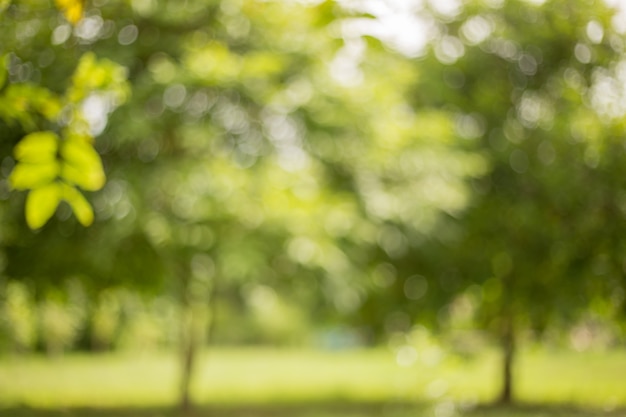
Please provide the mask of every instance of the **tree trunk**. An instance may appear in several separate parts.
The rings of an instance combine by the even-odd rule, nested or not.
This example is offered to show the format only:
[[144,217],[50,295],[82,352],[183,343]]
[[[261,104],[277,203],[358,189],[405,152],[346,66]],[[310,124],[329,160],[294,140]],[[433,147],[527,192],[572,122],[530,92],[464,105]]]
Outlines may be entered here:
[[511,404],[514,402],[513,385],[513,368],[515,356],[515,334],[512,317],[509,315],[503,318],[503,324],[501,337],[502,359],[502,388],[499,399],[499,402],[503,404]]
[[181,325],[181,365],[180,390],[179,407],[185,413],[189,412],[192,407],[192,403],[190,395],[190,388],[193,375],[193,371],[195,367],[197,348],[197,338],[195,334],[194,315],[191,306],[187,304],[183,306]]
[[[213,336],[217,306],[214,301],[217,288],[216,282],[206,293],[201,292],[192,293],[190,284],[190,280],[184,280],[181,298],[180,346],[181,360],[181,366],[179,407],[184,414],[188,414],[193,409],[193,404],[190,391],[195,369],[197,365],[198,350]],[[201,312],[203,304],[209,302],[209,312],[208,323]]]
[[192,403],[190,394],[190,390],[196,354],[195,338],[194,331],[194,316],[191,289],[191,275],[186,264],[180,263],[177,272],[180,278],[180,348],[180,356],[179,407],[183,414],[187,414],[192,409]]
[[210,288],[207,295],[207,302],[209,305],[209,309],[208,322],[206,325],[206,329],[205,344],[210,345],[214,342],[214,338],[217,322],[218,307],[216,302],[219,289],[217,284],[219,283],[217,274],[215,274],[213,278],[213,283]]

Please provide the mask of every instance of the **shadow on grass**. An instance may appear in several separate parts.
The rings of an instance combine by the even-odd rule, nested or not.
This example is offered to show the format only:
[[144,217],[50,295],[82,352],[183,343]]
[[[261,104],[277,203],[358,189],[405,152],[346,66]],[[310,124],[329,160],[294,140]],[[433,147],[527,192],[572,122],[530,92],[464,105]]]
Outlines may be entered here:
[[0,408],[0,417],[626,417],[626,409],[607,410],[589,409],[566,405],[521,404],[513,406],[501,405],[479,405],[470,409],[448,408],[438,408],[442,403],[436,403],[342,402],[322,403],[309,403],[277,404],[216,405],[197,407],[186,413],[174,408],[74,408],[50,409],[23,407]]
[[462,416],[473,417],[626,417],[626,409],[616,409],[606,410],[595,408],[583,407],[576,405],[561,404],[557,405],[549,404],[520,403],[514,405],[492,404],[487,404],[479,405],[466,412],[461,414]]
[[426,404],[409,403],[369,402],[313,402],[311,403],[220,405],[198,406],[187,412],[183,412],[176,408],[81,408],[66,408],[56,409],[25,407],[0,408],[0,417],[275,417],[403,417],[424,415],[430,406]]

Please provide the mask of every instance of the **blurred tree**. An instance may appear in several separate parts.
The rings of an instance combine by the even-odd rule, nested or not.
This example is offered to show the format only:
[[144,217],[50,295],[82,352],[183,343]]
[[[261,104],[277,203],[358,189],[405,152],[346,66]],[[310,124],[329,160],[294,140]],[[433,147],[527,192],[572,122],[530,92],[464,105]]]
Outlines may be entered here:
[[[512,369],[517,336],[524,330],[569,325],[591,309],[610,315],[623,315],[625,276],[622,239],[624,220],[623,123],[623,83],[621,74],[624,44],[620,17],[602,2],[582,1],[574,5],[566,1],[529,2],[521,1],[472,1],[446,8],[434,3],[415,12],[431,37],[424,49],[415,52],[415,82],[411,91],[413,109],[421,114],[446,114],[454,120],[453,135],[465,143],[464,147],[485,157],[490,168],[488,174],[472,182],[474,190],[468,211],[456,213],[437,239],[417,255],[412,250],[403,260],[381,270],[391,277],[407,277],[418,271],[432,279],[417,277],[401,279],[393,286],[397,295],[409,303],[405,310],[418,309],[417,315],[443,323],[462,293],[482,326],[499,337],[503,353],[503,382],[500,400],[507,403],[513,400]],[[431,315],[426,298],[438,300]],[[441,310],[447,297],[451,307]]]
[[[111,176],[129,185],[138,196],[133,208],[137,214],[136,220],[145,235],[159,248],[171,271],[173,288],[177,292],[183,311],[181,319],[181,407],[188,408],[190,404],[189,390],[196,353],[206,326],[206,306],[217,305],[212,299],[218,291],[221,297],[243,297],[243,289],[265,282],[279,284],[281,278],[272,266],[275,258],[281,259],[285,237],[282,219],[268,219],[266,206],[284,194],[289,204],[291,176],[298,175],[278,166],[273,146],[267,136],[267,119],[273,116],[266,105],[296,69],[296,59],[302,58],[297,49],[286,51],[280,49],[286,40],[287,13],[306,19],[316,13],[313,9],[301,14],[303,6],[268,4],[261,9],[250,1],[228,6],[203,2],[189,2],[186,10],[155,3],[150,8],[137,8],[133,17],[134,38],[126,44],[128,53],[119,55],[129,68],[134,89],[133,100],[124,111],[114,115],[105,160],[110,161]],[[282,139],[300,161],[291,161],[294,172],[304,169],[300,138],[290,131],[290,136]],[[103,15],[109,12],[119,20],[119,10],[102,8]],[[280,192],[283,176],[286,192]],[[198,20],[189,20],[189,16],[203,16]],[[128,154],[138,162],[128,163]],[[265,27],[277,25],[273,32]],[[266,39],[274,33],[278,39]]]
[[[571,121],[585,120],[575,113],[583,93],[572,86],[561,100],[550,80],[584,80],[590,64],[560,67],[562,41],[570,55],[583,60],[597,48],[565,29],[565,40],[518,24],[530,13],[540,17],[544,8],[517,2],[496,7],[465,6],[455,14],[430,14],[429,27],[438,33],[428,54],[413,62],[372,38],[363,12],[349,12],[333,1],[308,2],[202,1],[171,2],[107,0],[79,11],[84,2],[58,1],[65,18],[43,1],[13,3],[2,12],[13,19],[1,28],[8,80],[0,94],[5,105],[2,172],[17,187],[32,189],[26,211],[29,226],[37,228],[52,220],[36,234],[25,233],[24,225],[13,220],[23,201],[9,198],[7,180],[3,180],[3,241],[7,277],[30,283],[32,288],[51,288],[69,276],[81,276],[95,299],[105,288],[124,286],[153,291],[162,276],[181,304],[181,405],[187,409],[195,355],[219,299],[253,312],[272,305],[273,294],[283,292],[315,319],[360,315],[366,324],[385,317],[382,328],[402,330],[414,312],[436,324],[441,306],[475,283],[484,286],[486,316],[519,317],[501,312],[509,303],[508,273],[535,259],[514,238],[520,226],[504,221],[515,216],[542,227],[544,212],[522,196],[520,179],[530,164],[523,132],[543,132],[544,105],[553,110],[555,125],[562,113],[555,110],[562,101]],[[91,223],[91,211],[66,184],[91,192],[103,186],[104,170],[110,180],[93,196],[94,226],[80,229],[69,216],[72,210],[82,223]],[[59,170],[74,144],[70,128],[74,122],[82,137],[76,157],[85,165],[80,174]],[[447,220],[459,217],[471,196],[466,179],[484,174],[490,164],[489,174],[477,182],[473,205],[460,229]],[[28,112],[5,93],[27,84],[37,91]],[[546,171],[540,185],[549,184],[548,199],[569,177]],[[561,149],[544,133],[541,157],[547,161]],[[415,272],[440,271],[442,258],[447,261],[439,287]],[[55,112],[41,119],[39,103],[56,103]],[[515,292],[515,300],[529,301],[532,287]],[[102,165],[85,137],[96,136]],[[397,295],[413,304],[395,312]],[[377,293],[386,288],[395,293],[378,303]],[[536,57],[530,39],[547,49]],[[567,194],[560,205],[566,210],[574,194]],[[493,257],[494,284],[487,284]],[[582,144],[562,147],[575,154]],[[455,263],[465,274],[459,275],[448,265]],[[572,285],[567,302],[581,288]],[[561,265],[570,265],[568,248]],[[501,188],[484,186],[503,180]],[[491,251],[484,258],[476,248]],[[127,99],[127,82],[134,95]],[[36,118],[31,125],[19,118]]]
[[[160,251],[184,311],[181,320],[181,405],[187,409],[195,354],[209,314],[206,310],[217,305],[216,296],[256,308],[271,302],[272,291],[284,291],[315,319],[337,310],[344,313],[354,310],[361,301],[361,274],[370,266],[367,257],[373,247],[385,246],[389,251],[398,250],[398,238],[379,231],[391,218],[411,222],[411,228],[426,233],[442,208],[454,212],[464,204],[463,177],[483,170],[482,159],[448,147],[445,137],[436,145],[424,137],[417,145],[409,140],[418,121],[409,111],[401,87],[411,80],[407,60],[382,48],[378,42],[355,39],[344,25],[345,13],[331,0],[313,5],[285,2],[222,2],[188,1],[183,8],[168,3],[134,2],[132,14],[118,2],[107,2],[97,13],[84,18],[118,23],[118,36],[97,36],[91,48],[127,67],[134,97],[114,115],[100,142],[110,181],[133,195],[128,220]],[[397,193],[422,192],[425,198],[404,200]],[[110,216],[111,211],[96,207],[96,216]],[[398,153],[404,153],[404,165],[396,166]],[[422,222],[415,222],[416,213],[426,213]],[[444,129],[452,125],[446,118]]]

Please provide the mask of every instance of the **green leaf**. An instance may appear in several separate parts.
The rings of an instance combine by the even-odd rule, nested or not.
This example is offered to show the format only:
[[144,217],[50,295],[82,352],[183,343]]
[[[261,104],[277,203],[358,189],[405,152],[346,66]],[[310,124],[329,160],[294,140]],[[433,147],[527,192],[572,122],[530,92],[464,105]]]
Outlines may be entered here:
[[59,172],[59,165],[57,161],[54,160],[49,162],[31,163],[18,163],[10,174],[9,181],[12,188],[17,190],[36,189],[50,183],[56,178]]
[[94,213],[92,207],[82,194],[74,187],[67,184],[62,184],[62,197],[71,207],[79,222],[84,226],[88,226],[92,224],[94,219]]
[[[37,129],[37,123],[35,118],[39,113],[49,121],[56,123],[59,115],[62,109],[62,104],[58,96],[46,88],[32,84],[21,83],[19,84],[10,84],[4,87],[2,97],[0,101],[0,117],[9,122],[16,121],[20,123],[26,131],[32,131]],[[0,57],[0,63],[3,61]]]
[[106,91],[118,106],[125,101],[130,92],[127,80],[127,69],[112,61],[105,59],[97,59],[93,52],[87,52],[82,55],[74,73],[72,77],[72,84],[66,92],[66,97],[69,102],[74,103],[78,103],[83,100],[90,94],[95,91]]
[[32,133],[26,136],[15,146],[14,153],[17,160],[25,162],[34,163],[55,160],[58,147],[59,138],[54,132],[47,131]]
[[60,174],[63,178],[85,190],[94,191],[99,190],[105,183],[105,176],[100,157],[93,147],[86,138],[75,136],[69,136],[61,148],[61,155],[63,159],[63,163]]
[[52,216],[55,212],[61,199],[61,191],[58,182],[54,182],[42,187],[35,189],[29,193],[27,197],[25,210],[26,214],[26,222],[31,229],[37,229],[42,227]]

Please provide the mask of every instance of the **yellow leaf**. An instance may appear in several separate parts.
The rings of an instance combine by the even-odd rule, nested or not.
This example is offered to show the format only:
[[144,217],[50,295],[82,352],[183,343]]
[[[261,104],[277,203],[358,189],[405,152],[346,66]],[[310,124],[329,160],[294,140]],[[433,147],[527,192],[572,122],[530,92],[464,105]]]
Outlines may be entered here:
[[101,168],[91,167],[84,169],[78,169],[77,167],[70,164],[63,164],[61,168],[60,175],[61,177],[69,182],[78,186],[84,190],[91,191],[96,191],[102,188],[105,182],[105,176]]
[[60,175],[65,179],[70,182],[77,185],[86,190],[93,191],[101,189],[105,182],[105,176],[100,157],[91,144],[87,142],[87,138],[83,138],[79,136],[69,136],[63,145],[60,152],[63,159],[63,162]]
[[92,207],[82,194],[75,188],[67,184],[62,184],[62,197],[70,206],[79,222],[84,226],[88,226],[92,224],[94,219],[94,215]]
[[29,162],[33,163],[47,161],[51,161],[55,159],[58,146],[59,137],[55,133],[48,131],[32,133],[26,136],[15,146],[14,153],[15,156],[18,161]]
[[27,197],[25,210],[26,214],[26,219],[28,226],[32,229],[37,229],[43,226],[52,216],[55,212],[60,201],[61,195],[59,185],[56,181],[43,187],[35,189],[29,193]]
[[85,0],[55,0],[55,3],[58,9],[60,9],[67,20],[75,26],[81,19],[83,14]]
[[55,180],[59,172],[59,165],[57,161],[54,160],[49,162],[31,163],[18,163],[14,168],[9,177],[9,181],[12,188],[18,190],[35,189],[43,186]]

